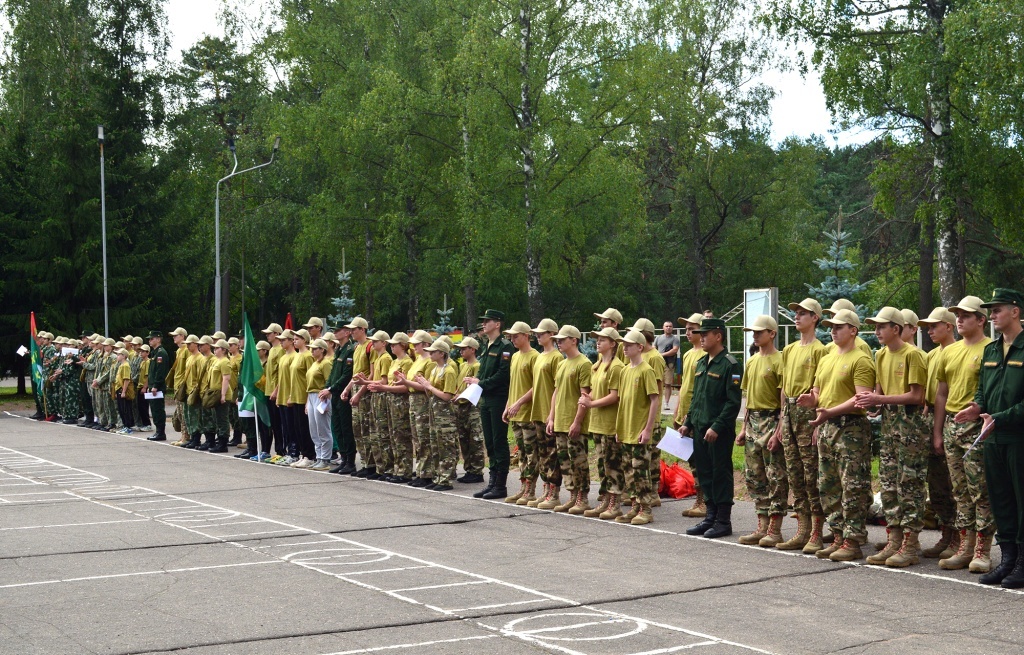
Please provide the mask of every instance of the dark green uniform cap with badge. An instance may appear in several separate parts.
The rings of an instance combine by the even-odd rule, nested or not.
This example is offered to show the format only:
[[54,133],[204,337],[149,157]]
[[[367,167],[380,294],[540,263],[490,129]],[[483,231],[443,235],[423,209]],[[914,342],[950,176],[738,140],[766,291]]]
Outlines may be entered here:
[[487,309],[484,314],[479,318],[482,320],[491,320],[504,321],[505,319],[505,313],[498,310],[492,309]]
[[151,330],[147,338],[148,339],[159,338],[157,337],[162,338],[162,332],[161,332],[157,330]]
[[981,308],[990,308],[997,305],[1013,305],[1018,307],[1024,309],[1024,295],[1015,290],[1006,288],[996,288],[993,292],[991,300],[981,304]]
[[712,330],[719,329],[726,330],[726,325],[724,320],[717,318],[703,318],[699,328],[695,332],[699,333],[708,332]]

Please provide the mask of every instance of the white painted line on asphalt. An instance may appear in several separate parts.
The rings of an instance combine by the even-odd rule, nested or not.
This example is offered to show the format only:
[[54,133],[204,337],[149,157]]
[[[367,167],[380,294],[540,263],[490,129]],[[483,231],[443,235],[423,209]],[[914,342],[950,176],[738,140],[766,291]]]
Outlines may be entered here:
[[280,559],[261,562],[250,562],[194,567],[113,574],[49,580],[0,585],[0,589],[4,589],[45,585],[103,580],[121,578],[191,572],[264,565],[281,564]]
[[[418,566],[401,567],[352,572],[348,572],[341,574],[330,574],[341,579],[346,579],[353,576],[402,571],[419,569],[432,568],[431,566],[418,565]],[[383,589],[375,588],[379,591],[384,591]],[[305,567],[314,570],[313,567]]]
[[214,538],[227,539],[231,537],[247,537],[266,534],[274,534],[288,532],[293,532],[297,530],[301,530],[303,529],[290,528],[288,529],[255,532],[247,533],[239,533],[223,535],[207,535]]
[[[292,542],[280,544],[273,544],[257,546],[252,546],[252,548],[259,549],[270,548],[289,547],[303,545],[332,544],[337,543],[331,540],[325,540],[323,541],[299,542]],[[354,550],[362,550],[360,549],[351,549]]]
[[497,638],[500,635],[492,634],[467,637],[437,640],[416,643],[400,644],[345,651],[340,651],[324,654],[327,655],[356,655],[366,653],[372,653],[398,649],[417,648],[442,644],[455,643],[469,641],[485,640]]
[[578,623],[562,626],[558,626],[521,631],[517,632],[520,634],[533,635],[571,630],[598,625],[611,625],[626,622],[626,619],[615,618],[599,621],[593,621]]
[[122,523],[146,522],[151,519],[141,518],[139,519],[131,519],[108,521],[104,521],[80,523],[72,523],[11,527],[0,528],[0,531],[8,531],[21,530],[40,529],[103,525],[117,524]]
[[238,525],[258,523],[262,523],[262,520],[252,520],[248,521],[242,521],[226,523],[215,523],[204,525],[197,525],[191,527],[200,528],[221,527],[234,525]]
[[466,611],[474,611],[484,609],[493,609],[512,606],[545,602],[549,600],[541,598],[543,599],[534,599],[504,603],[490,604],[470,607],[451,609],[446,611],[453,613],[453,614]]
[[708,640],[710,641],[702,641],[691,644],[645,651],[631,654],[632,655],[659,655],[677,652],[704,646],[718,645],[723,642]]
[[486,581],[473,580],[475,581],[469,581],[453,583],[433,585],[387,590],[387,593],[397,593],[423,590],[444,588],[464,586],[484,584],[491,584]]

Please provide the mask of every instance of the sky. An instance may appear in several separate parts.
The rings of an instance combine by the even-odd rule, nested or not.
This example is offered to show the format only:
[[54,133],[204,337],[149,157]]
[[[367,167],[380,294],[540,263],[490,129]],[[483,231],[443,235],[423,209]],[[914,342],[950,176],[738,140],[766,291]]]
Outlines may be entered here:
[[[777,143],[791,136],[805,138],[815,135],[821,136],[827,146],[840,146],[863,143],[869,140],[869,136],[859,131],[833,133],[832,121],[826,105],[819,77],[813,71],[805,77],[794,71],[773,71],[762,74],[761,80],[776,89],[776,96],[772,105],[772,140]],[[181,51],[189,47],[205,34],[215,35],[222,33],[215,17],[221,5],[217,0],[168,0],[165,6],[172,38],[171,58],[179,60]]]

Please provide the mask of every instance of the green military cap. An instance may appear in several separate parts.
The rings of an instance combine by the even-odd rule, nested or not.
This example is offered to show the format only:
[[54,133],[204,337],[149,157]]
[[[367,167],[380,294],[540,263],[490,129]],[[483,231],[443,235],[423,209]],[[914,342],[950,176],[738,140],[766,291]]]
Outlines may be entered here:
[[642,346],[646,346],[647,342],[646,338],[641,331],[631,328],[621,337],[617,340],[624,342]]
[[469,348],[475,350],[479,349],[480,345],[476,339],[472,337],[465,337],[457,344],[460,349]]
[[685,327],[688,324],[694,324],[699,326],[704,317],[699,313],[694,313],[687,317],[678,317],[677,321],[680,325]]
[[906,319],[902,311],[891,306],[887,306],[880,309],[876,316],[865,319],[865,322],[872,325],[888,323],[893,323],[902,327],[907,323]]
[[151,330],[147,338],[147,339],[160,338],[163,336],[161,332],[157,330]]
[[997,305],[1013,305],[1024,309],[1024,296],[1019,292],[1015,290],[1006,288],[996,288],[993,292],[991,300],[982,304],[981,308],[990,308]]
[[480,318],[482,320],[488,320],[505,321],[505,315],[503,311],[492,309],[487,309],[484,313]]
[[703,333],[718,329],[725,330],[726,326],[725,321],[719,318],[701,318],[700,326],[695,332]]

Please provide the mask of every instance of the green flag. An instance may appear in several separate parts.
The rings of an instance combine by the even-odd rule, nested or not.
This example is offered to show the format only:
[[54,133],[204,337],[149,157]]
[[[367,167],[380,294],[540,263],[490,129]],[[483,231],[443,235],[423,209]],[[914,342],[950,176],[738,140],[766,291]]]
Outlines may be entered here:
[[267,406],[267,399],[263,391],[257,388],[256,384],[264,374],[263,367],[257,352],[256,344],[246,315],[243,320],[244,324],[244,351],[239,376],[239,383],[243,390],[240,405],[240,410],[254,412],[264,424],[270,425],[269,412]]
[[34,312],[30,312],[30,338],[31,354],[30,367],[32,384],[35,394],[42,394],[44,390],[44,380],[41,354],[36,339],[37,330]]

